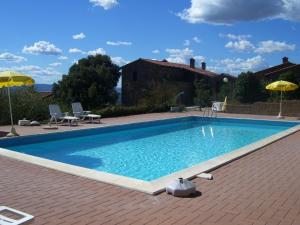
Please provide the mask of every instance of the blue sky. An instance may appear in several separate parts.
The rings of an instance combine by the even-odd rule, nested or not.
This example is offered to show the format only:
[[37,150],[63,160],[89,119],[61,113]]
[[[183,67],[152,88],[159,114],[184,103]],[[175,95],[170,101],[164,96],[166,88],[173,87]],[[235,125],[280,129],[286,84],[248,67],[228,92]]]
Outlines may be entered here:
[[281,63],[281,58],[286,55],[292,62],[300,63],[300,26],[299,22],[300,0],[255,0],[251,1],[239,0],[140,0],[78,0],[74,1],[64,0],[39,1],[33,0],[20,1],[14,0],[4,0],[0,3],[2,11],[0,15],[1,26],[0,45],[0,70],[12,69],[26,73],[33,76],[37,83],[51,83],[60,79],[62,74],[66,74],[70,66],[79,59],[90,54],[108,54],[116,64],[123,65],[138,58],[163,59],[180,63],[187,63],[190,57],[195,57],[198,63],[205,60],[209,70],[228,73],[236,75],[243,71],[255,71]]

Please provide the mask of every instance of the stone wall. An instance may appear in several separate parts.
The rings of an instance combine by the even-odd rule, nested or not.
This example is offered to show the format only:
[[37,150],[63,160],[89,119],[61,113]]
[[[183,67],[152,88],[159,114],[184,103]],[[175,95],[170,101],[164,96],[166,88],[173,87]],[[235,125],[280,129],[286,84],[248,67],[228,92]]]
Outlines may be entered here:
[[[145,93],[147,93],[149,89],[154,89],[153,84],[162,85],[166,85],[165,89],[171,92],[175,92],[173,96],[184,90],[184,94],[182,98],[183,103],[188,106],[193,105],[194,93],[194,81],[197,74],[181,69],[170,67],[162,66],[142,60],[138,60],[129,64],[128,64],[122,68],[122,104],[127,106],[136,105],[144,99]],[[211,87],[211,91],[215,91],[215,82],[213,79],[205,77],[208,81]]]
[[[258,103],[250,104],[228,104],[226,110],[227,113],[248,114],[267,115],[278,115],[279,109],[279,103],[278,103],[256,102]],[[292,116],[299,117],[300,115],[300,101],[283,101],[282,106],[282,115],[285,116]]]

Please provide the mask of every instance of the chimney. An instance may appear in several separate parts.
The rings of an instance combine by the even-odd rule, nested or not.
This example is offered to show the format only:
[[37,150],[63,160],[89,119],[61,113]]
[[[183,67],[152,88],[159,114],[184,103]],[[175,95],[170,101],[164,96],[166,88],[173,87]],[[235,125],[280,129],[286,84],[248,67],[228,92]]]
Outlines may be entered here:
[[289,63],[289,61],[288,57],[283,57],[282,60],[282,64]]
[[201,62],[201,66],[202,70],[206,70],[206,63],[205,62]]
[[196,59],[192,58],[190,60],[190,68],[195,68],[195,60]]

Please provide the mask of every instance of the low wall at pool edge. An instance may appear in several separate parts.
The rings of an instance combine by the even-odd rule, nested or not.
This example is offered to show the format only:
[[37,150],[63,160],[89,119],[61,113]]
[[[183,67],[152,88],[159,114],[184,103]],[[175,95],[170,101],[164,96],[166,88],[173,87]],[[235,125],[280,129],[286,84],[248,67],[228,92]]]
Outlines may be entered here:
[[[255,102],[257,103],[249,104],[227,104],[226,111],[227,113],[246,114],[267,115],[278,115],[279,109],[279,103],[259,102]],[[298,100],[287,100],[282,102],[282,114],[283,116],[287,116],[300,117],[300,101]]]

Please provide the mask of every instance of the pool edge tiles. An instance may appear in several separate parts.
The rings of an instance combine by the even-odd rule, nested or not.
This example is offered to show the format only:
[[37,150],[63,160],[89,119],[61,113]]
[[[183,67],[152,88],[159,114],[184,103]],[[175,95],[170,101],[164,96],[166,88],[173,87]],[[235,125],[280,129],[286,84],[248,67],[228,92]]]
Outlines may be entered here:
[[[51,160],[21,153],[1,148],[0,149],[0,155],[41,166],[67,173],[87,178],[122,187],[143,192],[149,194],[157,194],[163,191],[170,182],[179,177],[188,178],[192,178],[200,173],[212,170],[244,156],[261,148],[296,132],[300,130],[300,125],[296,125],[288,129],[275,134],[261,140],[232,151],[228,153],[190,167],[159,178],[150,182],[128,177],[94,170],[72,165]],[[254,120],[257,121],[267,121],[269,120]],[[154,120],[158,122],[162,120]],[[115,125],[119,127],[123,125]],[[274,121],[270,121],[268,122],[276,122]],[[133,124],[139,124],[138,122]]]
[[138,126],[149,124],[156,125],[160,125],[163,123],[168,123],[168,121],[177,121],[185,119],[186,120],[190,120],[197,119],[200,117],[198,116],[180,116],[180,117],[160,119],[138,122],[134,122],[118,124],[111,124],[100,126],[102,127],[84,128],[76,130],[64,130],[48,133],[40,133],[21,136],[10,137],[8,138],[6,137],[0,138],[0,143],[8,143],[12,141],[13,140],[17,140],[19,141],[17,145],[20,145],[20,141],[22,141],[22,145],[23,144],[31,143],[33,137],[34,138],[38,137],[42,140],[38,141],[41,142],[52,140],[67,139],[65,138],[79,137],[91,135],[95,134],[95,132],[99,133],[100,132],[111,131],[115,131],[120,128],[125,128],[127,125],[127,128],[134,128]]

